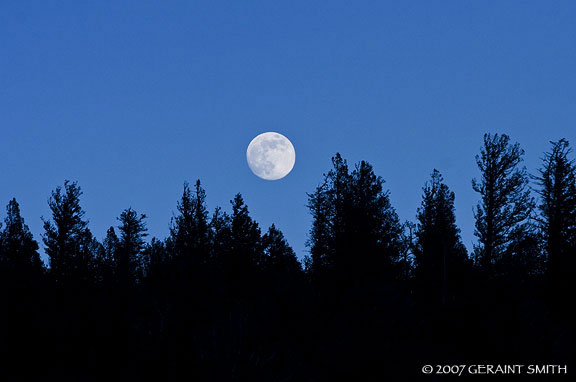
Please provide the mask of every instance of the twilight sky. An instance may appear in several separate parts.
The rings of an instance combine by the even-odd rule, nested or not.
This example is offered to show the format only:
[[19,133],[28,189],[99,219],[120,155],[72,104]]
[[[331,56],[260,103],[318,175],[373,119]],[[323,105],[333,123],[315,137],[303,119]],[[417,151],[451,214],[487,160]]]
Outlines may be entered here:
[[[526,167],[534,173],[549,141],[565,137],[576,145],[576,1],[415,1],[404,2],[365,1],[157,1],[105,2],[2,0],[0,4],[0,215],[4,219],[4,207],[11,196],[19,199],[24,217],[39,242],[42,230],[40,216],[50,216],[46,201],[51,191],[66,179],[77,180],[84,191],[83,204],[93,232],[100,239],[122,210],[130,206],[147,215],[150,235],[165,238],[184,181],[203,181],[210,210],[219,205],[229,210],[229,199],[241,191],[253,216],[265,230],[273,222],[281,229],[300,257],[306,254],[305,243],[310,224],[306,192],[312,192],[330,166],[330,156],[339,151],[351,164],[365,158],[387,182],[392,202],[402,219],[414,219],[423,184],[437,167],[456,194],[457,219],[465,244],[470,248],[474,239],[472,210],[478,198],[471,188],[471,178],[478,175],[474,159],[485,132],[506,132],[526,150]],[[252,138],[265,131],[276,131],[288,137],[296,148],[296,164],[291,174],[279,181],[264,181],[251,173],[244,154]]]

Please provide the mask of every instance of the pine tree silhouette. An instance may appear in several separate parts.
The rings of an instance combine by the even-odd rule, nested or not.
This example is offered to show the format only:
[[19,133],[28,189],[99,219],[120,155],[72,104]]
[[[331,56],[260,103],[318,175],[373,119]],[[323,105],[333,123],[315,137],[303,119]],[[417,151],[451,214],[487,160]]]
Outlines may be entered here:
[[346,161],[337,153],[332,161],[333,169],[326,175],[323,183],[313,194],[309,194],[309,206],[313,219],[312,227],[308,244],[311,249],[311,269],[313,273],[336,272],[337,278],[348,277],[353,279],[380,278],[391,272],[393,267],[400,258],[402,229],[398,217],[389,200],[388,193],[383,190],[383,179],[374,174],[372,166],[362,160],[350,174]]
[[193,195],[188,184],[185,184],[183,194],[177,206],[179,213],[173,220],[169,240],[176,259],[186,268],[200,264],[206,264],[209,259],[209,231],[208,214],[205,203],[205,192],[202,188],[199,179],[195,185],[195,190]]
[[478,238],[479,242],[475,247],[474,255],[477,262],[487,273],[495,273],[494,268],[501,260],[512,244],[517,233],[528,228],[533,208],[535,203],[528,188],[529,180],[525,168],[519,168],[524,152],[517,143],[511,144],[508,135],[496,135],[485,134],[481,154],[476,156],[476,161],[482,175],[478,182],[475,178],[472,183],[474,190],[480,194],[481,200],[476,207],[475,216],[475,233]]
[[111,285],[115,279],[115,264],[119,241],[115,231],[114,227],[110,227],[107,231],[106,236],[103,242],[100,246],[96,254],[95,265],[96,282],[99,284]]
[[147,230],[145,222],[146,215],[142,214],[139,217],[137,212],[130,207],[122,212],[118,219],[121,223],[118,227],[120,234],[117,249],[115,253],[115,272],[117,279],[121,286],[132,286],[141,280],[143,262],[141,256],[146,244],[144,239],[147,235]]
[[444,305],[455,296],[461,282],[460,277],[466,270],[467,252],[461,241],[459,229],[456,224],[454,201],[454,194],[443,181],[443,177],[438,170],[434,169],[430,180],[423,189],[422,203],[417,215],[418,223],[415,233],[416,240],[414,252],[416,263],[416,275],[424,291],[428,294],[434,296],[433,301],[440,302]]
[[12,199],[7,206],[7,215],[4,222],[4,228],[0,233],[0,277],[4,283],[11,283],[13,287],[19,285],[26,285],[38,278],[41,274],[43,270],[43,265],[38,252],[39,245],[33,238],[33,236],[21,215],[19,205],[16,199]]
[[[539,206],[541,213],[540,226],[548,259],[548,275],[555,294],[565,296],[571,282],[574,266],[574,259],[576,251],[576,168],[574,160],[570,158],[571,150],[568,140],[562,139],[557,142],[552,142],[552,150],[544,154],[543,167],[539,170],[540,176],[536,178],[540,186],[539,192],[541,199]],[[561,296],[559,300],[565,300]]]
[[92,278],[94,239],[88,227],[88,222],[83,219],[85,213],[80,205],[81,188],[75,182],[65,181],[63,187],[58,187],[52,193],[48,203],[52,214],[52,221],[44,220],[44,232],[43,240],[46,252],[49,258],[50,274],[57,284],[65,283],[71,281],[89,283]]
[[250,273],[261,267],[263,259],[261,236],[260,228],[256,222],[250,217],[247,205],[245,204],[241,194],[237,194],[231,202],[232,206],[232,214],[230,218],[230,239],[231,263],[237,271]]
[[264,270],[268,275],[275,286],[274,290],[289,290],[295,287],[295,284],[301,276],[302,270],[301,266],[293,250],[286,241],[283,234],[272,224],[265,235],[263,235],[262,240],[264,251]]

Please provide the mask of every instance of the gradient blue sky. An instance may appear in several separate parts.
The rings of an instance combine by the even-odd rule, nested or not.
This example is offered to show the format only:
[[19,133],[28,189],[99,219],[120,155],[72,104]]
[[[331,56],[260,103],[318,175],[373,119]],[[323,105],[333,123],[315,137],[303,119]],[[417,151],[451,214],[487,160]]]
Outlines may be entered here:
[[[150,235],[165,237],[185,180],[202,179],[211,211],[217,204],[229,210],[229,201],[237,191],[243,194],[254,218],[264,227],[276,222],[298,254],[303,257],[310,223],[306,192],[312,192],[330,166],[330,158],[338,150],[351,164],[365,158],[387,182],[392,202],[402,219],[414,219],[423,184],[435,166],[456,193],[457,218],[467,247],[474,242],[472,209],[478,198],[471,188],[471,178],[477,175],[474,158],[485,132],[504,132],[523,145],[528,169],[534,173],[549,141],[565,137],[576,144],[576,2],[572,1],[330,1],[150,1],[116,2],[1,0],[0,5],[0,202],[4,206],[13,195],[20,201],[24,217],[40,242],[41,216],[50,216],[46,202],[51,190],[66,179],[77,180],[84,190],[83,203],[94,234],[101,239],[123,209],[130,206],[147,215]],[[250,173],[244,153],[252,137],[264,131],[277,131],[290,138],[296,149],[296,164],[290,176],[276,182],[264,181]]]

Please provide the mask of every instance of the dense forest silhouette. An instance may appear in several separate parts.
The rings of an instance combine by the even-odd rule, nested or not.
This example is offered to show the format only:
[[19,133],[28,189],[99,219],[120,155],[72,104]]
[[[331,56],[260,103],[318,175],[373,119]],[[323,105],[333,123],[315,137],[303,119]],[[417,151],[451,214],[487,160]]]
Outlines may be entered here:
[[[463,245],[455,218],[454,195],[436,168],[425,182],[414,222],[402,222],[391,205],[384,181],[365,160],[352,167],[337,153],[318,187],[307,196],[312,219],[308,242],[309,254],[301,264],[281,232],[273,225],[265,231],[253,220],[240,193],[231,200],[231,213],[207,210],[202,183],[185,184],[167,239],[147,238],[146,216],[130,208],[122,211],[101,242],[91,233],[81,205],[82,188],[69,180],[51,192],[48,203],[52,215],[44,219],[44,232],[39,244],[23,220],[16,198],[9,201],[0,233],[0,374],[88,378],[92,376],[136,380],[159,376],[163,381],[172,379],[278,381],[379,380],[391,375],[397,380],[420,375],[424,364],[517,363],[572,364],[572,305],[576,248],[576,169],[568,141],[559,139],[542,158],[540,169],[530,175],[522,165],[524,151],[506,135],[486,134],[476,159],[480,176],[471,182],[479,200],[474,212],[477,241],[471,252]],[[40,260],[39,251],[44,250],[49,261],[46,265]]]

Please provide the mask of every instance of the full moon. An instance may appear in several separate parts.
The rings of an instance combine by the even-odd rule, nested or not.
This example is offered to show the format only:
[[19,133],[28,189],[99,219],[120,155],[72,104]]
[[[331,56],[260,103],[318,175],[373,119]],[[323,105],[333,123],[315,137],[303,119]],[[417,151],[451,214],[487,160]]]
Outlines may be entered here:
[[246,155],[248,164],[253,173],[259,177],[266,180],[277,180],[282,178],[291,172],[295,162],[295,150],[291,142],[284,136],[275,132],[265,132],[255,137],[250,143],[247,149]]

